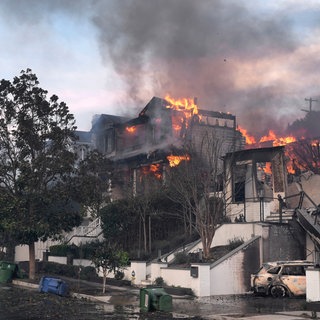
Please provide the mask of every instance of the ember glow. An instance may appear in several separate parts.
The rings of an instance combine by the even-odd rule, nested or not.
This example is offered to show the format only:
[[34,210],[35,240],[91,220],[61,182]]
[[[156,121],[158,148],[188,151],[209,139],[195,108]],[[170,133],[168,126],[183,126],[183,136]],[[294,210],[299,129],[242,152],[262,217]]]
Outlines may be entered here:
[[182,125],[174,124],[172,126],[175,131],[180,131],[182,127],[180,126]]
[[265,168],[263,169],[266,174],[272,174],[272,171],[271,162],[266,162]]
[[129,133],[134,133],[136,130],[136,126],[132,126],[130,127],[126,127],[126,131]]
[[166,157],[169,162],[169,166],[171,167],[175,167],[179,165],[181,161],[188,161],[190,160],[190,156],[188,155],[180,156],[170,155]]
[[158,179],[162,179],[161,168],[160,164],[152,164],[149,166],[145,166],[141,168],[141,170],[144,175],[152,175]]
[[319,140],[315,139],[311,141],[311,146],[319,149],[320,144]]

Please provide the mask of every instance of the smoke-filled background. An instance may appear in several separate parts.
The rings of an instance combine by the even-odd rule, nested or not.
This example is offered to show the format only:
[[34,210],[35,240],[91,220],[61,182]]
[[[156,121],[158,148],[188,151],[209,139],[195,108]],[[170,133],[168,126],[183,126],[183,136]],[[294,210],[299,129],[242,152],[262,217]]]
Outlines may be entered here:
[[[320,93],[318,83],[320,76],[320,0],[288,0],[135,0],[0,0],[0,37],[2,48],[0,55],[0,78],[12,79],[23,69],[30,68],[36,73],[43,88],[58,95],[69,107],[76,117],[79,129],[90,130],[92,116],[96,113],[136,116],[153,96],[163,97],[168,94],[175,98],[188,97],[198,97],[199,108],[217,111],[231,112],[237,116],[238,124],[257,137],[267,134],[270,129],[284,135],[289,123],[294,130],[297,120],[301,121],[307,113],[300,109],[309,109],[309,103],[305,98],[319,100],[312,103],[312,110],[320,110]],[[308,125],[310,131],[319,130],[317,123]]]

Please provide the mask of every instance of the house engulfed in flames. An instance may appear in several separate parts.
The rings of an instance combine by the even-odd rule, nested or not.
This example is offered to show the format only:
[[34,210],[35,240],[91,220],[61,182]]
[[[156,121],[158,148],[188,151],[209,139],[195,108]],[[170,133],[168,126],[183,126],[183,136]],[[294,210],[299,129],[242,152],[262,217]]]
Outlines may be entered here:
[[[109,115],[101,115],[93,125],[92,129],[93,141],[96,148],[116,163],[117,171],[122,180],[121,184],[130,184],[136,193],[144,192],[146,176],[155,178],[161,182],[165,181],[166,172],[171,167],[177,166],[182,161],[190,161],[190,155],[185,153],[185,147],[188,143],[193,145],[195,151],[199,150],[204,135],[210,133],[223,141],[221,156],[228,152],[243,149],[245,141],[241,132],[237,130],[236,118],[233,114],[198,109],[195,99],[172,100],[168,95],[165,99],[153,97],[140,113],[137,118],[131,119]],[[113,198],[121,198],[121,192],[113,192]]]

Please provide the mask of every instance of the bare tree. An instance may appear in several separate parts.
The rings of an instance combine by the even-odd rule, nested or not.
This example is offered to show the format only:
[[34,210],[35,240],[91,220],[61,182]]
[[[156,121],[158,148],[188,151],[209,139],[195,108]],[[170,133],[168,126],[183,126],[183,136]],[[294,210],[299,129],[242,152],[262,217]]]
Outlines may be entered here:
[[234,144],[227,141],[214,130],[208,130],[202,133],[201,140],[196,141],[199,143],[191,143],[184,151],[190,156],[188,161],[183,161],[176,167],[171,169],[168,173],[170,185],[172,189],[171,197],[185,207],[187,215],[192,215],[186,217],[198,233],[201,239],[203,248],[203,257],[206,259],[210,258],[210,250],[217,226],[222,220],[224,216],[224,177],[222,156],[226,153],[234,150]]

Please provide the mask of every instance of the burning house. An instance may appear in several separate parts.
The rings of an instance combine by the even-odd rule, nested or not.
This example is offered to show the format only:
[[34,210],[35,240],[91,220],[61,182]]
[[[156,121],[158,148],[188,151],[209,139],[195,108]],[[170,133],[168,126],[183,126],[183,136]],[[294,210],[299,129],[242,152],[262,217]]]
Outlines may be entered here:
[[279,210],[279,197],[283,198],[287,196],[287,175],[285,151],[285,146],[243,150],[227,154],[225,157],[226,193],[227,211],[227,216],[229,216],[231,221],[239,220],[241,216],[244,221],[265,221],[266,215]]
[[182,161],[190,161],[190,156],[187,151],[191,145],[195,152],[200,151],[202,140],[205,134],[210,134],[222,141],[221,156],[228,152],[242,149],[244,145],[244,139],[242,135],[237,129],[236,116],[226,113],[198,109],[195,99],[174,100],[169,97],[163,98],[153,97],[140,113],[137,118],[131,119],[106,115],[102,115],[94,125],[92,129],[94,142],[98,150],[114,161],[117,166],[117,171],[121,173],[125,183],[131,183],[133,188],[134,192],[143,192],[144,176],[151,176],[161,182],[165,181],[165,174],[168,168],[176,166]]

